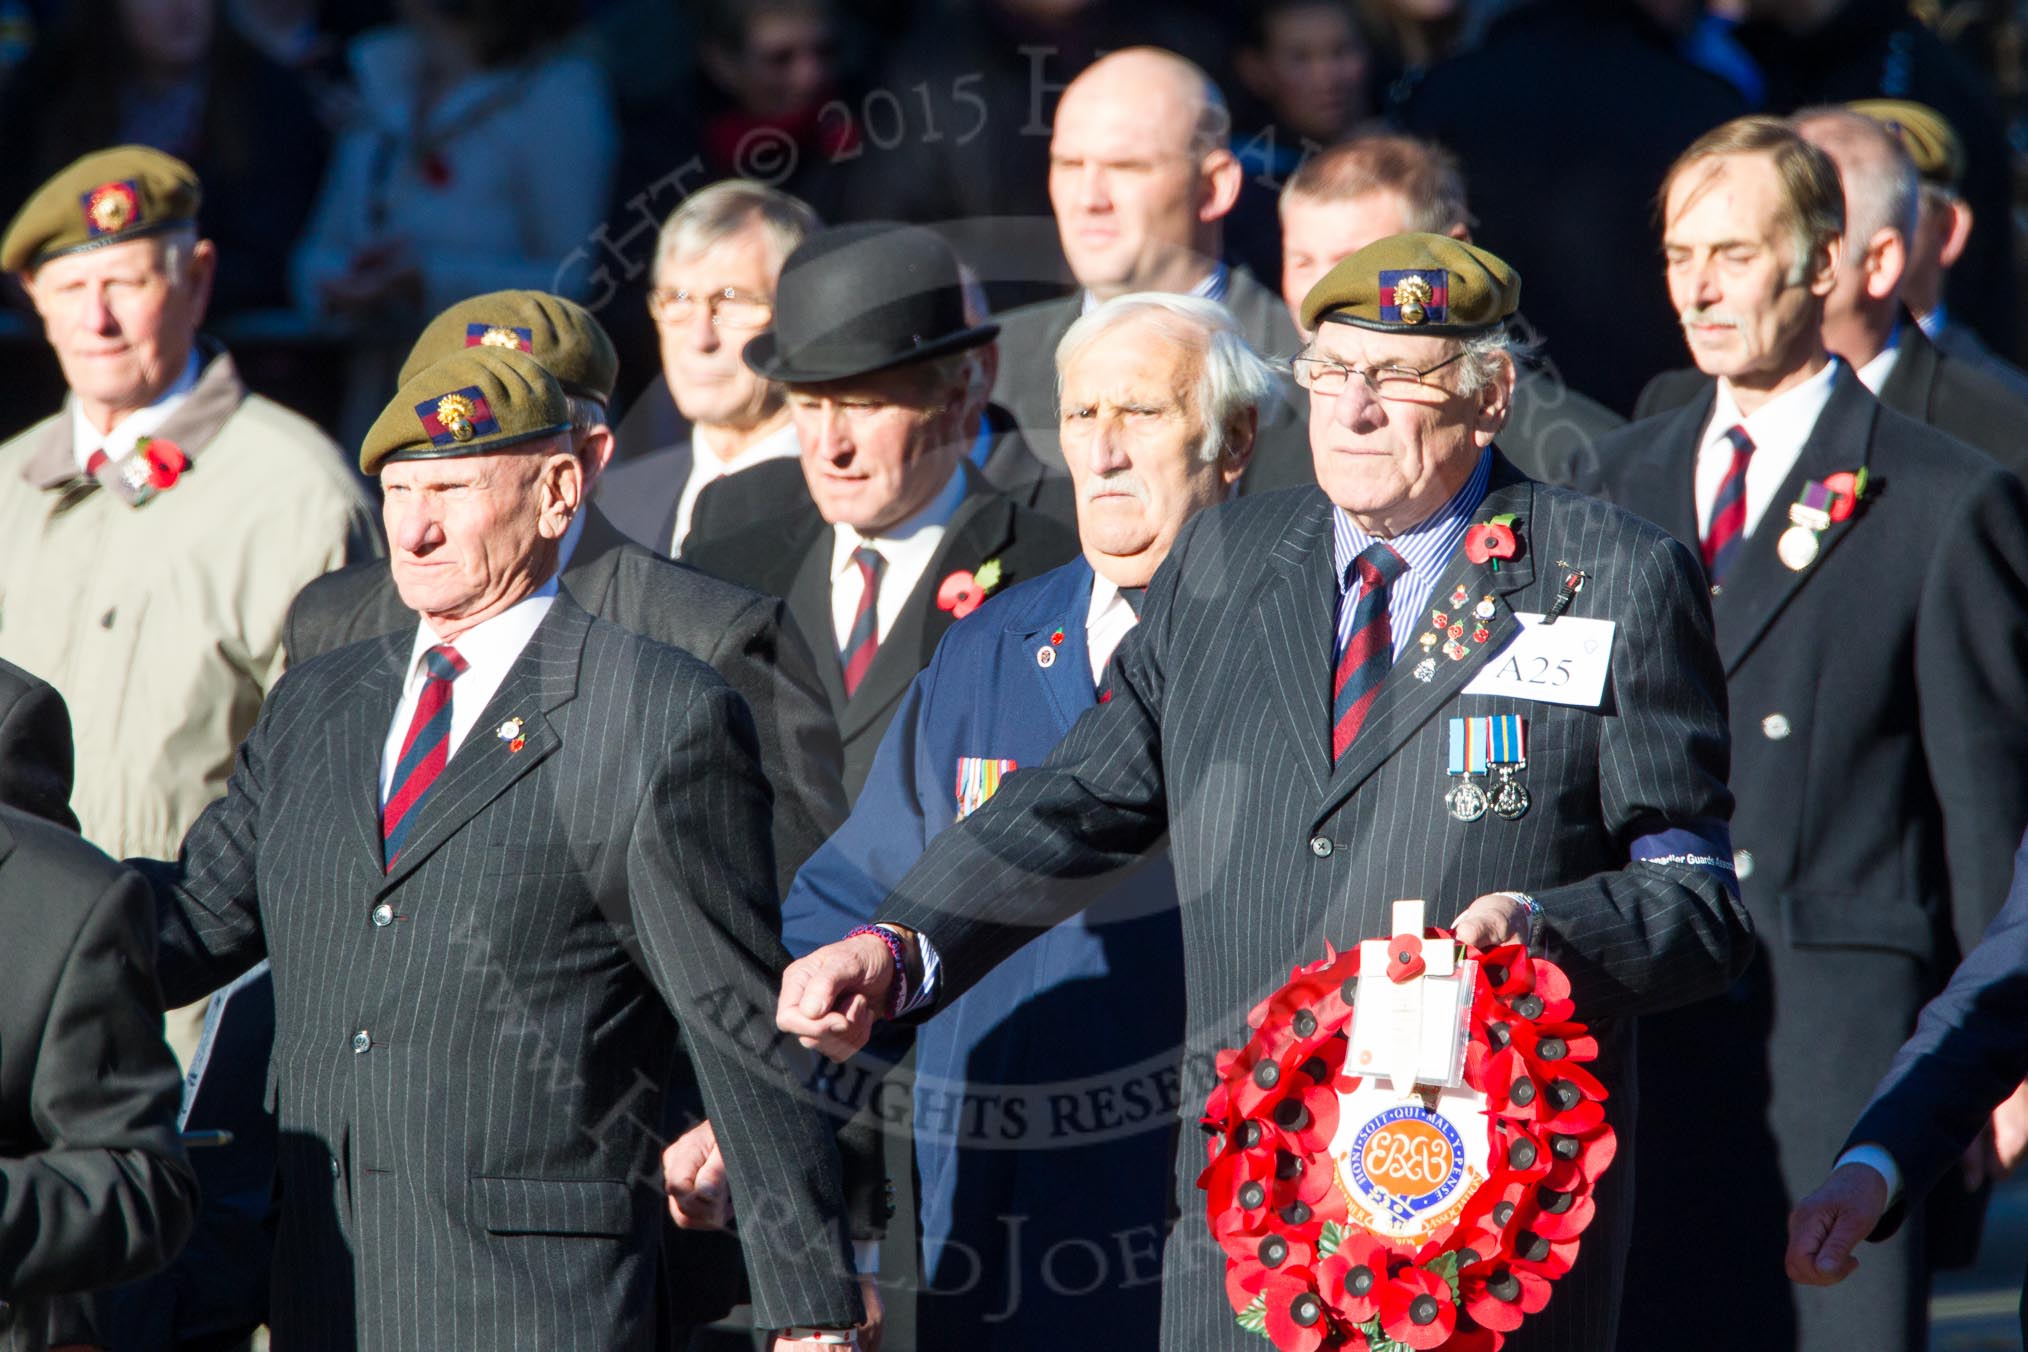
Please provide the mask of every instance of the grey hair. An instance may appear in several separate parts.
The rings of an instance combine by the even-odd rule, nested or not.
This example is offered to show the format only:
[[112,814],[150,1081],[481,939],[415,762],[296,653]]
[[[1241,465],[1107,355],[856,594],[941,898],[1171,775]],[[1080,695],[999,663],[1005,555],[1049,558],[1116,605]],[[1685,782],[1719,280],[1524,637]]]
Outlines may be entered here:
[[1523,353],[1522,347],[1505,328],[1467,338],[1460,343],[1463,354],[1458,385],[1458,393],[1464,397],[1474,396],[1496,380],[1504,366],[1516,366]]
[[1913,239],[1921,200],[1921,178],[1900,137],[1875,120],[1836,105],[1808,107],[1792,115],[1789,122],[1808,139],[1806,128],[1815,123],[1844,155],[1843,161],[1825,147],[1838,171],[1846,202],[1845,238],[1848,251],[1856,259],[1874,234],[1884,229],[1896,231],[1906,244]]
[[1085,349],[1126,323],[1146,317],[1168,338],[1200,356],[1196,403],[1204,425],[1198,453],[1204,462],[1214,461],[1227,446],[1230,433],[1246,411],[1255,409],[1274,393],[1277,379],[1273,367],[1251,348],[1232,313],[1222,304],[1199,297],[1170,293],[1137,291],[1108,300],[1074,322],[1055,349],[1057,397],[1060,406],[1064,372]]
[[566,393],[566,401],[569,412],[570,428],[574,437],[581,436],[595,428],[609,423],[609,414],[603,402],[587,397]]
[[671,259],[701,253],[753,226],[759,226],[778,267],[803,240],[822,226],[817,213],[800,199],[763,184],[741,179],[728,179],[710,185],[688,196],[665,220],[658,235],[654,272],[658,275]]
[[182,226],[158,236],[158,257],[160,268],[168,284],[173,287],[181,284],[187,260],[197,245],[199,237],[195,226]]

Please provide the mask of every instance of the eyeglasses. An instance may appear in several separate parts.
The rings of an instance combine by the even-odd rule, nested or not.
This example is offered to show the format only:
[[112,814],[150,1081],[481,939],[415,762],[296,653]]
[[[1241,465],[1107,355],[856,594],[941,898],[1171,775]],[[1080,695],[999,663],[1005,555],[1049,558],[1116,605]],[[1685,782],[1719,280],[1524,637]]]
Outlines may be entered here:
[[657,288],[649,293],[648,304],[651,315],[658,323],[674,326],[690,323],[700,304],[706,305],[713,327],[736,329],[760,329],[772,322],[773,300],[727,287],[704,295],[694,295],[688,290]]
[[1462,359],[1466,352],[1462,350],[1433,366],[1419,370],[1395,364],[1366,367],[1351,366],[1329,359],[1305,356],[1295,358],[1292,363],[1293,373],[1299,386],[1318,395],[1334,396],[1344,393],[1355,374],[1363,379],[1371,392],[1379,398],[1393,400],[1413,399],[1424,389],[1429,387],[1426,377]]

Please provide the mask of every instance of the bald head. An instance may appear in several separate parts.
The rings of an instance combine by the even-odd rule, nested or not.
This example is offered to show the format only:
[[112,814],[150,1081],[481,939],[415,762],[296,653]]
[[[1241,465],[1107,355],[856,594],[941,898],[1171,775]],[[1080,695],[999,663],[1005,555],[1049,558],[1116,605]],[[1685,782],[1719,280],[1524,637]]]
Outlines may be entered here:
[[1837,168],[1845,211],[1844,246],[1834,289],[1826,299],[1823,340],[1829,350],[1860,366],[1882,351],[1900,314],[1902,288],[1919,209],[1919,176],[1900,139],[1878,122],[1840,107],[1804,109],[1790,120],[1798,134],[1825,153]]
[[1221,91],[1199,67],[1172,52],[1143,46],[1112,53],[1087,68],[1063,91],[1052,132],[1049,192],[1065,254],[1079,283],[1102,298],[1139,290],[1187,291],[1204,277],[1222,249],[1221,221],[1236,201],[1243,172],[1227,148],[1229,117]]

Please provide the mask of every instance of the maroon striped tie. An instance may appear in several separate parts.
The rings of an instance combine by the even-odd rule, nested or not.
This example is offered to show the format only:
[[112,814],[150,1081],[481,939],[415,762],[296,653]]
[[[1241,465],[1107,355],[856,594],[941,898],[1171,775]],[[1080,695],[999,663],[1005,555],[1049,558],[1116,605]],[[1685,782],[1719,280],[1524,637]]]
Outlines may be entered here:
[[1724,434],[1733,447],[1732,459],[1714,497],[1708,528],[1702,543],[1702,552],[1708,578],[1715,584],[1722,580],[1738,550],[1744,531],[1746,516],[1746,473],[1755,445],[1743,425],[1735,425]]
[[1356,590],[1348,637],[1336,664],[1333,687],[1332,756],[1334,764],[1341,759],[1357,735],[1394,661],[1389,608],[1389,587],[1406,569],[1406,562],[1388,545],[1376,541],[1358,556],[1347,573],[1356,573]]
[[423,654],[428,673],[398,757],[383,811],[384,866],[391,870],[416,816],[416,810],[448,760],[452,710],[452,683],[469,665],[451,645],[436,645]]
[[879,644],[876,607],[879,579],[884,563],[883,557],[874,549],[863,546],[854,550],[850,557],[859,570],[862,578],[862,592],[847,639],[841,650],[844,690],[848,697],[853,695],[872,663]]

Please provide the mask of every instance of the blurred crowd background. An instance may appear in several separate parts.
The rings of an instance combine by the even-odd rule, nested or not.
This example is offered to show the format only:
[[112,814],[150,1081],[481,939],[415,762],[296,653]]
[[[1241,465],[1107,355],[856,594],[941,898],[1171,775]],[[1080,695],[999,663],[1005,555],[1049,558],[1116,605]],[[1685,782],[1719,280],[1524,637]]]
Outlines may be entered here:
[[[2015,306],[2021,232],[2015,224],[2028,132],[2023,50],[2028,5],[1997,0],[1359,0],[359,0],[0,0],[0,219],[55,170],[92,147],[139,141],[184,158],[205,183],[204,227],[222,258],[207,328],[230,346],[249,382],[354,445],[423,320],[454,299],[503,286],[554,289],[592,306],[621,347],[620,455],[664,444],[681,428],[658,372],[647,294],[657,226],[689,192],[725,176],[756,178],[803,197],[829,222],[897,218],[940,227],[982,279],[995,310],[1070,290],[1046,196],[1048,129],[1058,91],[1100,52],[1143,42],[1191,56],[1223,85],[1249,182],[1224,234],[1229,258],[1273,286],[1281,268],[1275,194],[1305,157],[1363,127],[1389,124],[1440,140],[1460,157],[1471,192],[1474,237],[1513,262],[1524,277],[1526,309],[1571,385],[1625,414],[1648,376],[1684,362],[1662,281],[1651,196],[1665,166],[1700,131],[1739,113],[1874,96],[1916,99],[1945,113],[1963,141],[1974,238],[1950,279],[1950,313],[2018,362],[2028,347]],[[10,434],[58,405],[63,382],[31,312],[12,284],[0,313],[0,434]]]

